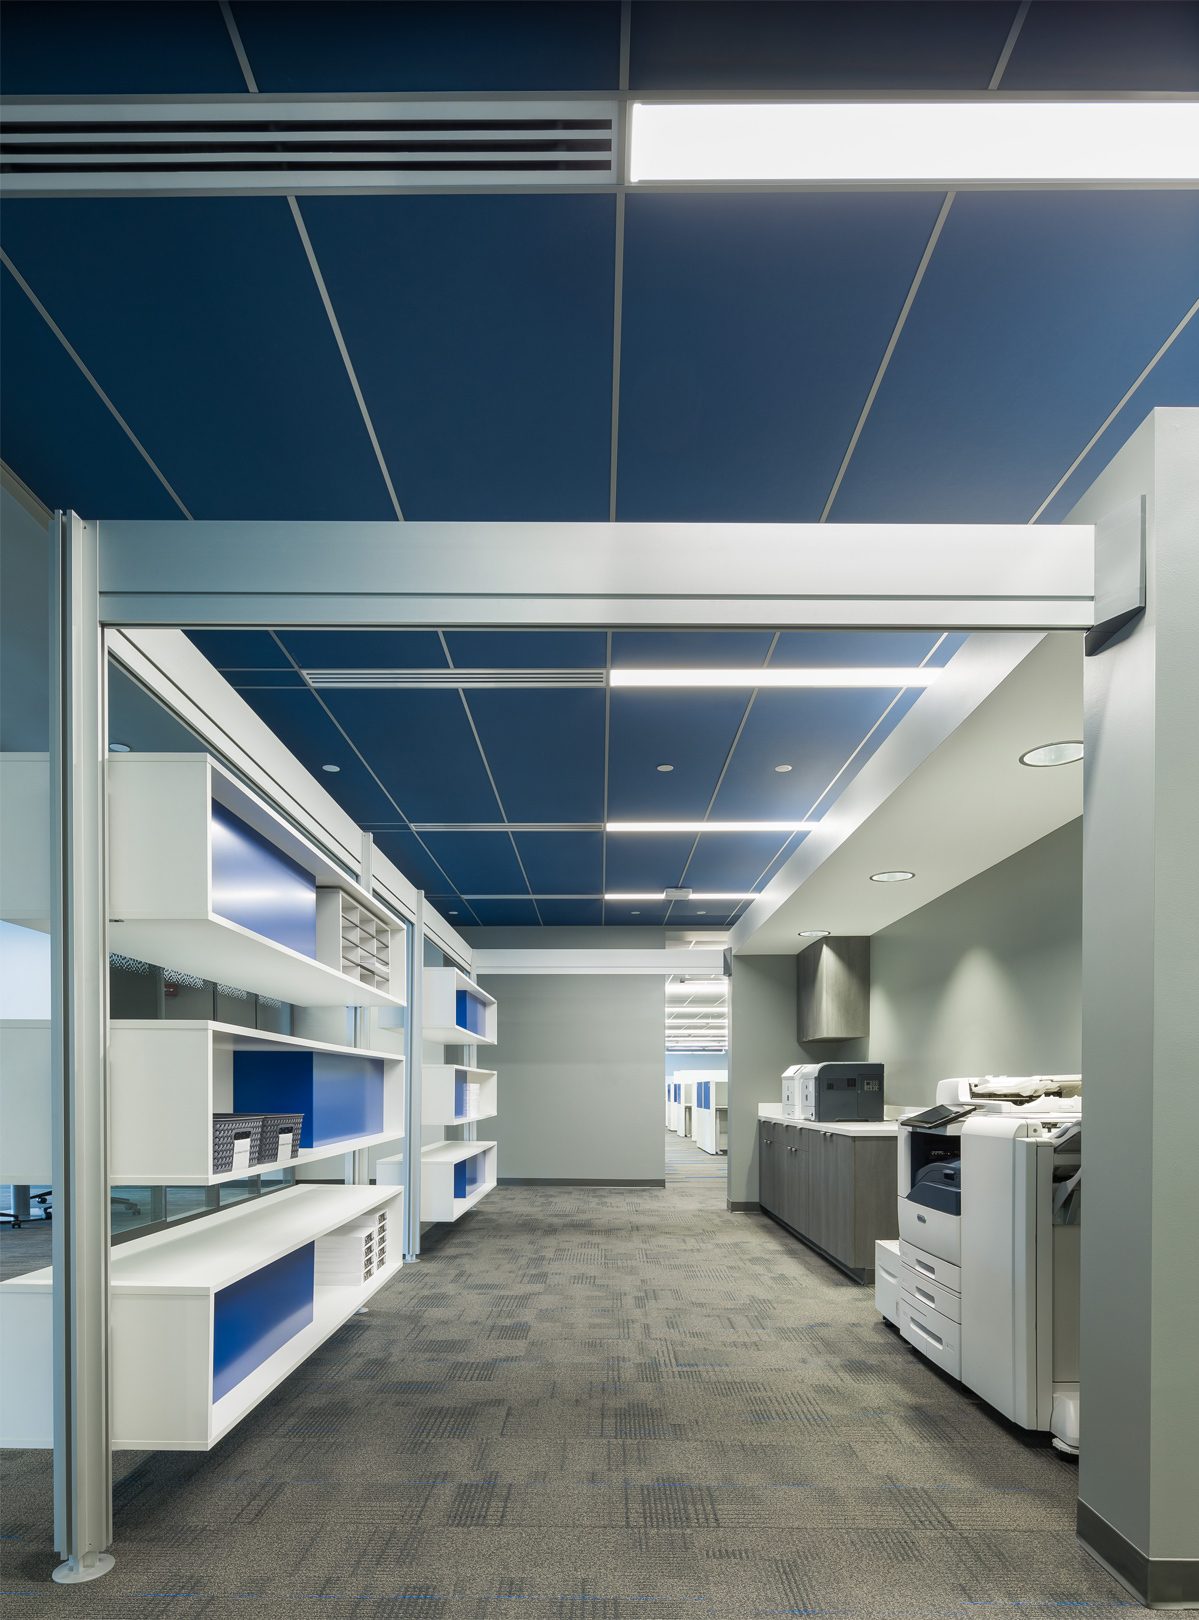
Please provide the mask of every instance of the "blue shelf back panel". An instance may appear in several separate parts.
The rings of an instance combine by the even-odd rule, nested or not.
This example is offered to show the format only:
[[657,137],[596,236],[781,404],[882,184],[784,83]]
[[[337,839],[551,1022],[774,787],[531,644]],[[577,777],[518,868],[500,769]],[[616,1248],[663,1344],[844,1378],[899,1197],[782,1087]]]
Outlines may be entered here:
[[468,991],[459,989],[456,998],[456,1018],[458,1027],[468,1030],[472,1033],[482,1036],[486,1034],[486,1004]]
[[711,1108],[710,1095],[711,1081],[696,1081],[698,1108],[705,1110]]
[[219,915],[309,957],[316,957],[316,879],[225,807],[214,801],[211,807],[212,855],[212,907]]
[[380,1134],[384,1126],[384,1080],[382,1059],[312,1052],[270,1052],[236,1051],[233,1060],[233,1099],[235,1112],[302,1112],[301,1148],[323,1147],[354,1137]]
[[681,1083],[677,1082],[674,1085],[674,1101],[677,1103],[681,1102]]
[[314,1244],[308,1244],[217,1292],[214,1299],[213,1399],[218,1401],[314,1319]]
[[454,1167],[454,1198],[465,1198],[482,1183],[485,1154],[478,1154],[456,1163]]
[[454,1110],[455,1118],[460,1119],[468,1112],[468,1077],[465,1070],[456,1070],[454,1084]]

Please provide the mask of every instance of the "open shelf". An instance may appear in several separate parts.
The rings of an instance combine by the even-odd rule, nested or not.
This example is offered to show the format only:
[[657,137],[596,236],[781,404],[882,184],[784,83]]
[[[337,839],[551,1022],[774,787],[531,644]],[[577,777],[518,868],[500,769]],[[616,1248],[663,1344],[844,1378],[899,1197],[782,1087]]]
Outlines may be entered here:
[[422,1120],[424,1124],[445,1126],[469,1124],[494,1117],[498,1110],[498,1080],[496,1071],[451,1065],[423,1065],[421,1074],[422,1094]]
[[[112,1402],[113,1444],[116,1449],[208,1450],[299,1365],[402,1266],[402,1197],[396,1187],[291,1187],[188,1224],[116,1246],[111,1261]],[[389,1258],[361,1283],[312,1282],[296,1296],[309,1318],[214,1401],[214,1343],[220,1344],[221,1293],[288,1260],[331,1233],[377,1219],[381,1209],[387,1211]],[[44,1449],[52,1444],[52,1271],[48,1268],[0,1284],[4,1368],[0,1383],[0,1445]],[[255,1285],[244,1292],[251,1310],[269,1308],[271,1289]]]
[[476,1205],[497,1185],[497,1143],[479,1140],[435,1143],[424,1147],[421,1156],[421,1221],[456,1221]]
[[[206,1186],[316,1161],[401,1138],[404,1130],[404,1061],[397,1055],[276,1034],[210,1021],[164,1020],[114,1020],[110,1033],[110,1182],[120,1185]],[[306,1112],[305,1133],[313,1141],[295,1156],[219,1173],[212,1171],[212,1115],[233,1112]],[[320,1081],[323,1110],[296,1109],[296,1079],[291,1070],[308,1059],[328,1065],[333,1077]],[[289,1071],[273,1079],[263,1062],[283,1061]],[[254,1063],[255,1074],[238,1077],[238,1061]]]
[[491,1045],[497,1042],[497,1002],[465,974],[455,967],[429,968],[424,969],[424,1040],[448,1045]]
[[108,761],[110,948],[136,958],[302,1006],[403,1006],[404,932],[352,879],[210,756],[203,754],[133,754]]

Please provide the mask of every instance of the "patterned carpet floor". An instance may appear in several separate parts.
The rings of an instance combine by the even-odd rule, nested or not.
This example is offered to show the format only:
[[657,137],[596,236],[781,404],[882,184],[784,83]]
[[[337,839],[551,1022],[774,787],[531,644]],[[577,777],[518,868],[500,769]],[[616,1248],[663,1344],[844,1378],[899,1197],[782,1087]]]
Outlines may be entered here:
[[724,1163],[669,1137],[667,1188],[502,1187],[408,1269],[211,1454],[117,1455],[115,1571],[92,1586],[52,1586],[50,1466],[45,1454],[4,1454],[2,1607],[7,1620],[73,1615],[103,1620],[303,1620],[318,1616],[374,1620],[750,1620],[759,1616],[946,1617],[1020,1608],[1024,1614],[1138,1607],[1078,1548],[1073,1531],[1076,1469],[1046,1445],[1026,1441],[910,1351],[874,1313],[870,1291],[853,1285],[764,1218],[724,1211]]

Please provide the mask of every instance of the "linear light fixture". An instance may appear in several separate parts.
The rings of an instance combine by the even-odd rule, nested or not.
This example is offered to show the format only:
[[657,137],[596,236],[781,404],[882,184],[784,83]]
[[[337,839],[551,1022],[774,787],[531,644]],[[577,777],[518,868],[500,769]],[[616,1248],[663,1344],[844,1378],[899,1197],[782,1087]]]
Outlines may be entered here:
[[720,833],[795,832],[812,830],[817,824],[813,822],[800,821],[721,821],[680,820],[676,821],[607,821],[603,829],[609,833]]
[[1028,100],[990,95],[985,99],[918,101],[744,103],[634,103],[631,110],[629,175],[632,182],[786,182],[814,185],[927,185],[936,187],[1189,185],[1199,181],[1199,104],[1185,100]]
[[720,668],[615,668],[609,673],[611,687],[662,688],[897,689],[929,686],[943,672],[937,667],[772,668],[751,666]]
[[737,902],[756,897],[755,891],[735,892],[710,892],[690,891],[684,896],[668,896],[663,890],[653,892],[609,892],[604,894],[603,899],[609,902],[662,902],[669,898],[687,901],[720,901]]

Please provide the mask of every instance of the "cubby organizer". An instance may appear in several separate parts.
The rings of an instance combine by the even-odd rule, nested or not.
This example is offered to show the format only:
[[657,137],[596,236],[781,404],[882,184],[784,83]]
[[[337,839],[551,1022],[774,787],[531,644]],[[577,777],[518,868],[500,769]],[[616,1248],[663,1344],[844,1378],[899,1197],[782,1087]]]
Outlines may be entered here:
[[302,1116],[299,1152],[278,1162],[291,1166],[399,1139],[404,1135],[404,1063],[401,1057],[210,1022],[175,1020],[115,1020],[110,1029],[110,1180],[119,1185],[210,1185],[264,1170],[268,1162],[220,1173],[212,1169],[212,1118],[221,1113]]
[[[399,1244],[388,1250],[384,1236],[388,1219],[400,1231],[402,1187],[302,1186],[114,1247],[111,1266],[112,1426],[114,1448],[132,1450],[208,1450],[222,1438],[401,1268]],[[47,1449],[52,1443],[52,1287],[49,1267],[0,1284],[3,1336],[21,1347],[0,1381],[0,1446]],[[372,1223],[371,1265],[344,1266],[347,1246],[337,1238]]]
[[456,967],[429,967],[424,969],[424,1039],[446,1045],[491,1045],[497,1042],[497,1005],[495,1000]]
[[[497,1146],[495,1142],[478,1140],[435,1143],[424,1147],[421,1156],[421,1221],[456,1221],[497,1185]],[[378,1172],[387,1161],[380,1161]]]
[[131,754],[108,762],[110,948],[133,957],[302,1006],[403,1005],[403,933],[330,859],[210,756]]
[[424,1065],[422,1069],[422,1121],[428,1125],[451,1126],[468,1124],[495,1117],[498,1106],[498,1081],[496,1071],[449,1065]]

